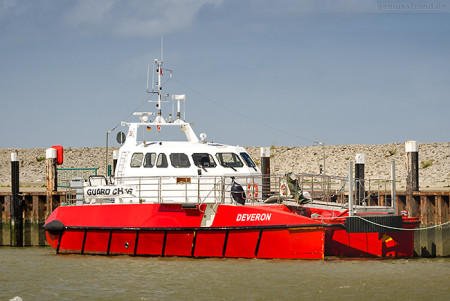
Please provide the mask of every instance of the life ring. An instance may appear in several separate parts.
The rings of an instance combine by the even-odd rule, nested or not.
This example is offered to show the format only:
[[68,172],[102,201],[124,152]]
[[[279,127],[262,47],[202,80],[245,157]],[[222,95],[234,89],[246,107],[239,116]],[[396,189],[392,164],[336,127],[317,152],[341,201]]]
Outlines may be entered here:
[[257,184],[256,183],[252,181],[253,182],[248,183],[247,187],[247,191],[246,192],[248,197],[251,198],[256,198],[258,197],[258,193],[259,189]]
[[282,184],[280,187],[280,193],[281,195],[286,196],[287,194],[287,188],[285,184]]

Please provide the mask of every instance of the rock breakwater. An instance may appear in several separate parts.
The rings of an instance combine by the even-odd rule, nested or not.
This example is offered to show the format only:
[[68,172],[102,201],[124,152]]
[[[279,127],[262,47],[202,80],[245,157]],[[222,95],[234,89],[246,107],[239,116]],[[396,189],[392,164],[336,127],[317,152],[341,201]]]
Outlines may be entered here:
[[[400,182],[396,185],[399,190],[404,189],[406,176],[406,156],[403,142],[377,145],[325,145],[326,174],[342,176],[347,176],[348,168],[348,161],[355,161],[355,155],[359,153],[365,154],[365,168],[366,178],[390,179],[390,164],[394,160],[396,164],[396,180]],[[450,190],[450,141],[440,143],[419,143],[419,181],[420,189]],[[45,148],[25,149],[2,148],[0,152],[0,185],[6,187],[10,184],[11,152],[18,151],[20,163],[20,180],[21,186],[41,187],[45,184]],[[271,146],[271,173],[278,174],[283,174],[287,172],[300,173],[309,173],[318,174],[323,163],[323,146],[290,147],[286,146]],[[104,147],[82,148],[69,148],[64,148],[64,164],[58,167],[64,168],[85,167],[99,167],[99,174],[105,174],[106,156]],[[246,147],[250,155],[259,163],[260,147]],[[113,147],[109,149],[109,161],[112,162],[112,151],[119,148]]]

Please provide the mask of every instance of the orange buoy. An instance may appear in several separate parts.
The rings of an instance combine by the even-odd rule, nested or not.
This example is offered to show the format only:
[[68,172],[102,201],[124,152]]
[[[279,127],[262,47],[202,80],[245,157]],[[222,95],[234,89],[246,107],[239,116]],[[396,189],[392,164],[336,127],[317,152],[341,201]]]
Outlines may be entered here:
[[255,182],[251,181],[247,186],[247,196],[250,198],[257,198],[258,196],[258,186]]

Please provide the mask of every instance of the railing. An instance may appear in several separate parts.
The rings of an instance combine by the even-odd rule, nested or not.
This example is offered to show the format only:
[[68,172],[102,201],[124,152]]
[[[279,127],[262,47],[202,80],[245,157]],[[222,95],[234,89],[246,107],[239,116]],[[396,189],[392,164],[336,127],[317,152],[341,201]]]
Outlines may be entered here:
[[[343,208],[348,208],[350,198],[357,210],[377,206],[379,198],[383,198],[385,207],[393,207],[391,200],[392,191],[388,190],[392,184],[392,180],[373,179],[362,180],[356,179],[349,182],[348,178],[335,176],[311,174],[277,175],[253,177],[235,177],[225,176],[217,177],[195,176],[159,177],[122,177],[113,179],[114,184],[91,186],[86,183],[84,189],[85,201],[89,203],[146,203],[219,204],[229,204],[236,203],[236,196],[231,193],[233,185],[242,187],[242,195],[245,199],[245,204],[255,204],[281,202],[287,200],[302,201]],[[350,182],[352,186],[352,199],[349,194]]]
[[113,179],[116,184],[110,188],[115,189],[119,189],[106,191],[96,190],[94,186],[88,187],[85,190],[88,197],[98,203],[109,202],[112,198],[117,199],[119,203],[179,203],[195,204],[212,203],[232,203],[231,186],[235,183],[241,187],[245,194],[248,203],[262,202],[261,187],[261,177],[235,177],[234,180],[230,177],[219,176],[215,177],[195,176],[162,177],[122,177]]
[[58,187],[62,187],[66,188],[70,187],[70,183],[73,179],[77,178],[81,178],[86,181],[90,178],[88,177],[93,175],[96,176],[99,168],[96,167],[92,168],[58,168],[57,170],[58,174],[57,179],[57,183]]

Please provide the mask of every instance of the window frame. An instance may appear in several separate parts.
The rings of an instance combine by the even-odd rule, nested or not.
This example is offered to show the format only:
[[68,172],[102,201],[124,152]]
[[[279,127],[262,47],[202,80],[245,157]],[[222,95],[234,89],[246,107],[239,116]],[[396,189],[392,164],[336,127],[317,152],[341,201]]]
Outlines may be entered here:
[[[237,168],[241,168],[245,165],[244,164],[240,158],[241,157],[237,154],[232,152],[219,152],[221,153],[216,153],[216,157],[220,165],[224,167]],[[224,161],[223,160],[223,155],[226,154],[231,154],[233,159],[235,157],[240,164],[240,165],[234,165],[229,164]],[[234,161],[236,161],[235,159]],[[225,163],[227,164],[224,164]]]
[[[142,166],[144,158],[144,154],[141,152],[136,152],[132,154],[130,161],[130,167],[133,168],[138,168]],[[142,156],[140,160],[139,165],[134,165],[133,162],[137,162],[137,160],[135,158],[136,155],[140,155]]]
[[[217,167],[217,163],[215,161],[213,156],[209,153],[193,153],[191,156],[192,159],[195,166],[199,168],[213,168]],[[209,166],[203,166],[203,164],[201,164],[202,160],[204,157],[208,157],[210,164]],[[201,156],[200,159],[201,160],[197,160],[193,157],[195,156]],[[196,161],[199,161],[198,164],[196,164]]]
[[[189,159],[189,156],[184,153],[172,153],[168,156],[170,157],[171,165],[172,167],[177,168],[189,168],[191,167],[191,163]],[[175,163],[180,163],[182,162],[187,162],[188,165],[186,166],[180,165],[176,166]],[[185,158],[182,159],[183,155]],[[187,160],[184,160],[185,159]]]
[[[159,153],[157,157],[157,159],[155,163],[155,166],[158,168],[168,168],[169,163],[168,162],[167,155],[164,153]],[[163,161],[164,162],[161,162],[166,164],[159,165],[158,162],[160,157],[161,157]]]
[[240,152],[240,155],[247,166],[251,168],[255,168],[256,166],[256,164],[251,157],[247,152]]
[[[157,157],[158,157],[156,153],[154,152],[149,152],[144,155],[143,164],[142,166],[145,168],[152,168],[156,166]],[[147,166],[147,155],[150,155],[150,162],[151,166]],[[151,159],[151,155],[153,154],[154,156],[154,160]]]

